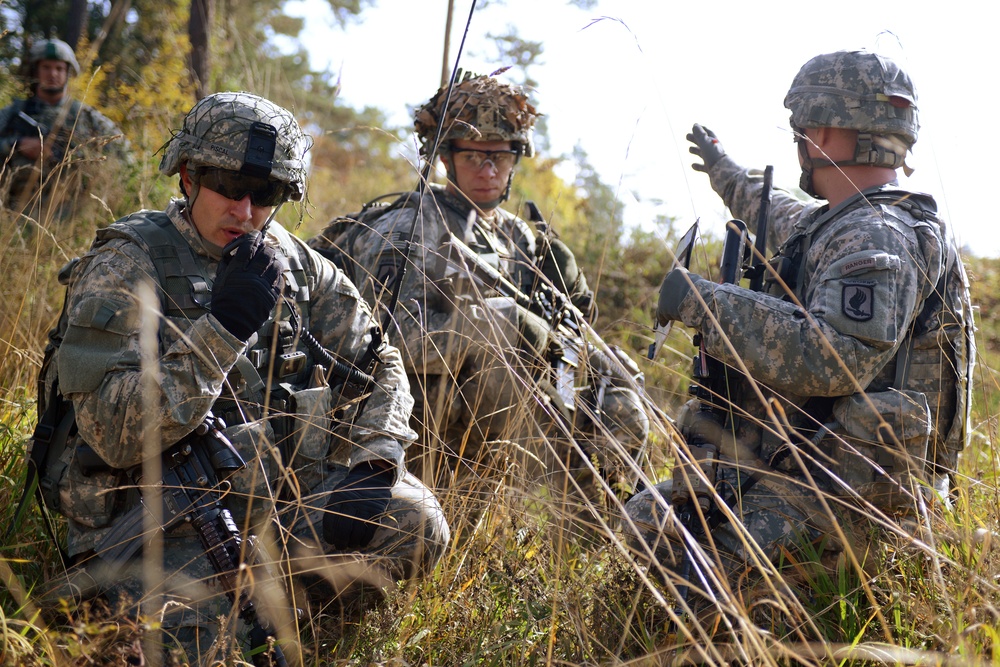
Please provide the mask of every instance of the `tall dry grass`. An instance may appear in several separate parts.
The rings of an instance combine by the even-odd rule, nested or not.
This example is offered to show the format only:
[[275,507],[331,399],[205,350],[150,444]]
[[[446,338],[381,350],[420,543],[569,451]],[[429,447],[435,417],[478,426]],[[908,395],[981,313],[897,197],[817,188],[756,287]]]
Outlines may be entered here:
[[[548,422],[533,386],[512,374],[522,421],[511,423],[512,433],[534,433],[530,440],[497,435],[471,460],[457,461],[451,454],[463,441],[443,434],[426,412],[416,416],[422,437],[411,453],[435,488],[453,530],[453,539],[438,567],[425,579],[387,587],[381,604],[362,612],[336,604],[312,610],[288,635],[287,656],[303,664],[494,665],[553,664],[830,664],[859,659],[906,663],[916,648],[929,664],[994,664],[1000,658],[997,578],[1000,572],[996,540],[998,512],[995,381],[997,326],[986,307],[980,313],[980,347],[975,432],[958,480],[955,508],[917,525],[914,537],[871,508],[867,521],[852,526],[840,498],[826,497],[833,523],[853,548],[823,562],[815,545],[803,544],[772,562],[760,557],[738,586],[716,577],[711,605],[695,590],[684,603],[681,589],[702,587],[702,581],[681,581],[673,570],[644,562],[648,554],[629,547],[620,494],[589,468],[594,463],[567,446],[567,434]],[[133,209],[137,198],[162,207],[171,184],[152,185],[142,175],[95,186],[100,198],[87,200],[88,210],[68,220],[43,215],[30,219],[0,210],[0,247],[5,277],[0,305],[0,507],[1,525],[9,526],[24,474],[24,446],[34,424],[35,382],[47,331],[55,323],[63,293],[54,276],[65,261],[85,251],[97,226]],[[157,628],[155,615],[136,620],[111,619],[96,607],[39,610],[36,593],[60,574],[59,558],[34,510],[0,549],[0,662],[7,664],[121,664],[138,655],[142,642]],[[685,450],[660,414],[646,455],[629,468],[629,481],[649,484],[667,474],[671,459]],[[676,328],[652,370],[684,378],[694,349],[688,333]],[[996,293],[996,261],[976,261],[975,299],[987,305]],[[872,656],[872,641],[882,643],[883,657]],[[223,654],[233,663],[239,655],[230,648]],[[705,555],[705,572],[711,573],[711,555]],[[498,358],[508,352],[498,340]]]

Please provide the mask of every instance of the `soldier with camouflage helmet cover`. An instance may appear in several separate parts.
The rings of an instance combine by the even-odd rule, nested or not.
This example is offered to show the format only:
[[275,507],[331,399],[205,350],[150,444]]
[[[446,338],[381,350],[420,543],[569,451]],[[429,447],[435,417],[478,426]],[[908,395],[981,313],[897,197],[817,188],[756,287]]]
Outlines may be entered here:
[[[289,110],[246,92],[223,92],[199,100],[165,148],[159,170],[178,177],[183,197],[171,201],[165,211],[139,211],[99,231],[92,248],[72,270],[56,361],[59,389],[74,405],[79,436],[68,444],[58,509],[68,518],[68,555],[96,580],[96,588],[117,605],[143,598],[141,579],[129,576],[102,582],[102,550],[122,539],[121,517],[139,498],[127,481],[149,453],[144,424],[155,424],[162,450],[188,437],[212,413],[249,466],[233,476],[226,500],[238,526],[259,530],[279,519],[295,584],[320,592],[322,604],[360,584],[379,586],[427,572],[442,554],[450,534],[437,500],[405,467],[405,450],[415,436],[408,423],[412,402],[398,349],[379,344],[373,314],[345,274],[283,228],[273,217],[284,202],[304,199],[308,140]],[[197,535],[184,525],[165,534],[164,588],[173,601],[162,621],[193,663],[224,655],[214,642],[218,618],[229,611]],[[142,392],[141,330],[151,311],[158,322],[157,385],[154,395]],[[372,374],[364,384],[346,382],[336,363]],[[136,287],[151,283],[159,299],[154,305],[139,303]],[[105,465],[83,469],[84,445]],[[364,364],[369,348],[379,363]]]
[[[105,156],[113,159],[113,166],[132,163],[131,149],[120,129],[99,111],[67,96],[69,77],[79,75],[80,68],[72,49],[67,43],[57,39],[45,39],[31,45],[28,64],[32,96],[17,100],[0,111],[0,181],[3,185],[5,205],[19,212],[30,204],[35,205],[30,214],[37,217],[51,211],[62,217],[72,215],[83,196],[81,163]],[[54,202],[57,206],[45,208]]]
[[[422,434],[424,478],[442,480],[457,472],[461,478],[491,476],[513,465],[537,469],[535,463],[542,460],[546,474],[561,475],[573,440],[563,437],[571,430],[588,457],[610,466],[623,449],[635,454],[644,445],[650,425],[639,395],[642,375],[631,359],[617,348],[605,356],[593,344],[582,352],[578,370],[583,377],[570,398],[559,398],[550,377],[552,352],[562,344],[552,330],[555,325],[531,309],[477,281],[467,263],[454,252],[457,240],[525,295],[533,295],[542,283],[553,287],[587,317],[595,316],[593,294],[569,247],[552,232],[539,229],[499,206],[509,198],[516,165],[522,158],[534,156],[532,133],[538,113],[522,90],[491,76],[464,74],[452,88],[445,86],[415,112],[414,126],[422,155],[428,162],[440,157],[448,178],[445,185],[430,184],[384,208],[372,208],[351,219],[337,220],[310,244],[347,267],[365,296],[385,309],[398,288],[398,304],[393,315],[403,359],[418,401],[413,416]],[[612,378],[610,367],[627,367],[626,377]],[[397,285],[400,269],[405,263],[406,277]]]
[[[679,268],[669,272],[662,283],[657,311],[658,322],[680,321],[698,331],[708,354],[748,373],[735,388],[724,427],[699,433],[698,410],[686,410],[677,422],[685,435],[703,437],[720,450],[716,486],[739,520],[710,522],[712,543],[731,577],[754,567],[756,547],[769,559],[809,542],[832,554],[841,548],[833,524],[874,514],[889,520],[911,517],[922,507],[947,508],[949,491],[969,429],[970,389],[975,352],[968,283],[955,240],[930,195],[905,191],[895,180],[919,134],[917,97],[911,78],[891,59],[865,51],[841,51],[814,57],[798,71],[785,99],[802,167],[801,187],[815,199],[805,201],[778,189],[772,194],[767,245],[775,254],[760,293],[732,284],[719,285]],[[701,162],[695,163],[737,218],[755,224],[761,203],[762,172],[743,169],[724,150],[712,131],[695,124],[688,138]],[[664,567],[677,563],[677,503],[685,494],[671,480],[633,498],[625,508],[638,530],[632,541],[641,554],[651,547]]]

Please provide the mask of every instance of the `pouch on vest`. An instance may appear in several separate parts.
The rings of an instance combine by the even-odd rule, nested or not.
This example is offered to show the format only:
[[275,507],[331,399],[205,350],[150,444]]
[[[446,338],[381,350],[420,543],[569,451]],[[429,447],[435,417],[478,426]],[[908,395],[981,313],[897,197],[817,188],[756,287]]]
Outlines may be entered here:
[[322,479],[322,464],[329,454],[332,437],[331,428],[332,392],[328,385],[291,392],[290,397],[290,413],[287,417],[291,427],[284,442],[279,443],[281,451],[285,453],[288,466],[293,470],[298,480],[301,493],[305,494],[316,486]]
[[67,447],[60,458],[60,462],[65,471],[58,483],[59,497],[59,511],[66,517],[84,526],[95,529],[103,528],[111,524],[121,507],[121,502],[123,491],[124,471],[110,468],[86,473],[77,460],[77,447]]
[[912,495],[919,492],[919,485],[926,485],[926,468],[931,424],[930,411],[924,393],[907,390],[889,390],[854,395],[840,399],[833,404],[833,416],[843,429],[845,437],[835,443],[833,456],[837,463],[835,472],[863,498],[882,510],[897,512],[913,505]]

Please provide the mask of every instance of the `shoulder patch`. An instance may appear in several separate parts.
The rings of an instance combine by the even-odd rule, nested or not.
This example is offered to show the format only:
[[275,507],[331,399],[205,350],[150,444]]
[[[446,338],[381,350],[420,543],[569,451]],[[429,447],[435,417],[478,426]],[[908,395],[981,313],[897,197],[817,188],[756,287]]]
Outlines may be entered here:
[[860,271],[873,269],[877,267],[877,261],[875,257],[867,257],[852,261],[846,264],[842,267],[842,275],[846,275]]
[[852,281],[843,283],[842,290],[842,313],[850,319],[861,322],[871,320],[874,314],[875,306],[875,296],[874,281]]

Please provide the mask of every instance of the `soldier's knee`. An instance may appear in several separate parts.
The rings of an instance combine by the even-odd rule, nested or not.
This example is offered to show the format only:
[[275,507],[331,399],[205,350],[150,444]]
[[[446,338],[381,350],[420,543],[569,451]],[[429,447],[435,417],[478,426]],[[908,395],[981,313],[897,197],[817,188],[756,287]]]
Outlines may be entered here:
[[372,546],[378,553],[390,557],[402,565],[401,571],[404,578],[424,575],[434,568],[441,559],[450,540],[450,530],[442,508],[434,494],[411,473],[407,473],[392,489],[393,497],[376,533]]
[[623,522],[624,537],[627,545],[639,561],[647,564],[653,561],[672,561],[677,534],[675,526],[676,519],[674,510],[670,503],[672,488],[672,481],[668,480],[637,494],[627,501],[624,507],[625,520]]

